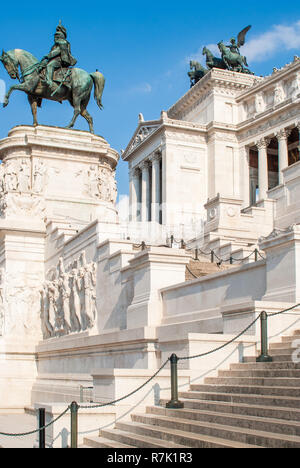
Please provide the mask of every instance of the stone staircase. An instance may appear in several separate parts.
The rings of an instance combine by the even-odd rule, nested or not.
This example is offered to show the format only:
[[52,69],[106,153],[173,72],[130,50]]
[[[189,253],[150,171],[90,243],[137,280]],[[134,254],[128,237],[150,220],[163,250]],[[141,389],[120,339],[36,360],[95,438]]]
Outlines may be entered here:
[[191,280],[223,271],[231,268],[235,265],[227,265],[223,264],[219,265],[217,263],[203,262],[205,261],[191,259],[189,263],[186,267],[185,279],[187,281]]
[[165,401],[161,401],[161,406],[148,407],[145,414],[131,414],[131,421],[121,421],[116,423],[115,428],[102,430],[99,437],[85,438],[83,447],[144,448],[272,448],[300,448],[300,363],[292,362],[292,354],[295,350],[295,340],[300,340],[300,329],[291,336],[283,337],[280,343],[271,344],[269,353],[273,358],[273,362],[257,363],[255,357],[246,357],[244,363],[232,364],[229,370],[220,370],[217,377],[207,377],[203,384],[192,384],[189,391],[180,392],[180,400],[184,402],[184,409],[165,409]]

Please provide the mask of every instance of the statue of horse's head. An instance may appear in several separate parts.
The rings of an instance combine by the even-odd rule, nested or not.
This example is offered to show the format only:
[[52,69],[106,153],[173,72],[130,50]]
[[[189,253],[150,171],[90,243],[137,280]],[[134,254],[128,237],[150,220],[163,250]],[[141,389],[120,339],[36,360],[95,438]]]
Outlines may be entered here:
[[12,79],[19,79],[18,66],[16,62],[14,60],[9,53],[6,53],[3,49],[2,51],[2,56],[0,56],[0,60],[3,64],[9,75]]

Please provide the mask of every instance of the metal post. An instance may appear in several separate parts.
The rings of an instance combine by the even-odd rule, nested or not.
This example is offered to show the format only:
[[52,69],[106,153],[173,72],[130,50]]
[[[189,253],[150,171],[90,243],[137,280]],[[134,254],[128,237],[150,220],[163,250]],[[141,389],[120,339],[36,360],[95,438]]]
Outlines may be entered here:
[[173,248],[174,239],[174,235],[171,235],[171,239],[170,240],[171,244],[171,248]]
[[198,248],[196,248],[195,251],[195,260],[198,260]]
[[38,409],[39,413],[39,448],[46,448],[45,443],[45,408],[40,408]]
[[77,448],[78,444],[78,409],[79,407],[76,401],[72,402],[70,407],[71,415],[71,448]]
[[258,260],[258,250],[256,247],[255,252],[255,262],[259,261]]
[[173,408],[177,409],[185,407],[184,406],[184,404],[178,400],[178,379],[177,366],[178,358],[176,354],[172,354],[170,358],[171,368],[171,399],[170,401],[166,403],[166,408]]
[[230,256],[230,263],[232,266],[233,262],[233,258],[234,257]]
[[267,323],[268,317],[266,311],[262,311],[260,316],[261,326],[261,352],[260,356],[255,360],[258,362],[270,362],[273,360],[271,356],[269,356],[268,351],[268,328]]
[[211,251],[211,263],[214,263],[214,251]]

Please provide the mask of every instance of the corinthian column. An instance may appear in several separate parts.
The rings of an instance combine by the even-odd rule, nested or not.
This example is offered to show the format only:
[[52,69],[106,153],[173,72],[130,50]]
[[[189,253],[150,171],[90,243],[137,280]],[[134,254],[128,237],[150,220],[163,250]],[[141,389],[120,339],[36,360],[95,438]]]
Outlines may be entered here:
[[133,222],[137,221],[137,213],[139,197],[139,179],[140,173],[139,169],[134,169],[131,171],[130,178],[130,218]]
[[276,137],[278,141],[278,166],[279,180],[279,184],[283,184],[283,175],[282,170],[287,167],[288,167],[288,146],[287,139],[291,132],[289,129],[281,129],[276,135]]
[[159,223],[160,196],[160,164],[161,156],[160,152],[158,152],[151,158],[152,164],[152,193],[151,216],[151,221],[153,221]]
[[268,167],[267,152],[267,148],[270,142],[270,138],[263,138],[256,143],[258,150],[258,176],[259,196],[259,200],[263,200],[263,199],[267,198],[268,184]]
[[149,170],[149,165],[148,161],[144,161],[141,165],[142,175],[142,187],[141,208],[141,222],[145,222],[149,221],[149,213],[150,191]]

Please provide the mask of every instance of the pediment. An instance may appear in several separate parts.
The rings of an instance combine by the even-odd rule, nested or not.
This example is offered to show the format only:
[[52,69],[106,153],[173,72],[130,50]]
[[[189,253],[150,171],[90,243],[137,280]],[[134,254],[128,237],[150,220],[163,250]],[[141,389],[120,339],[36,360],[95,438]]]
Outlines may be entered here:
[[144,123],[140,123],[135,132],[128,146],[122,156],[123,159],[127,159],[125,158],[134,150],[139,146],[148,138],[161,126],[161,122],[156,121],[155,123],[146,122]]

